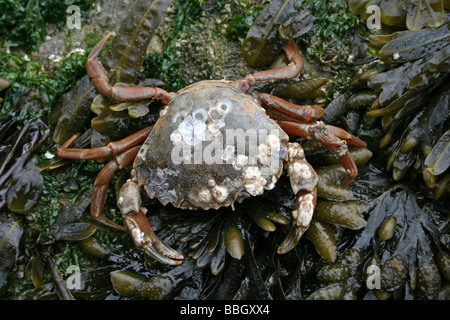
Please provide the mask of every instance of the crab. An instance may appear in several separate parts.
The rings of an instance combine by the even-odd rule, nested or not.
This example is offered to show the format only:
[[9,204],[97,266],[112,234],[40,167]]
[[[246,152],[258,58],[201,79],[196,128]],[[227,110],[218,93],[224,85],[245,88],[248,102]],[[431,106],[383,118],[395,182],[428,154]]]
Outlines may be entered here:
[[[253,73],[238,81],[218,80],[206,80],[192,84],[177,92],[168,92],[158,87],[130,87],[112,86],[103,67],[97,58],[111,34],[110,32],[93,48],[86,62],[86,71],[98,92],[115,101],[134,101],[148,99],[160,100],[164,106],[156,123],[122,140],[100,147],[89,149],[68,148],[77,138],[76,134],[59,148],[57,154],[61,158],[94,160],[114,156],[100,172],[94,183],[91,205],[91,214],[95,220],[106,225],[129,233],[136,246],[144,250],[146,254],[165,264],[180,265],[184,259],[182,254],[173,249],[156,235],[146,216],[147,210],[141,203],[141,191],[145,190],[150,198],[156,198],[164,205],[171,204],[175,207],[185,209],[216,209],[242,201],[248,197],[261,195],[264,191],[272,189],[283,172],[287,172],[292,190],[296,197],[292,215],[293,227],[277,251],[282,254],[291,250],[309,226],[315,207],[317,196],[316,185],[318,177],[312,166],[306,161],[303,149],[298,142],[289,142],[289,135],[316,140],[330,148],[348,173],[342,184],[347,185],[357,176],[358,170],[348,150],[348,145],[365,147],[367,143],[342,129],[319,122],[325,110],[317,105],[297,105],[272,95],[251,90],[257,84],[297,78],[303,68],[303,58],[293,39],[285,40],[284,49],[290,64],[280,68]],[[124,220],[124,227],[101,215],[109,183],[115,171],[133,164],[130,177],[121,188],[117,197],[117,203]]]

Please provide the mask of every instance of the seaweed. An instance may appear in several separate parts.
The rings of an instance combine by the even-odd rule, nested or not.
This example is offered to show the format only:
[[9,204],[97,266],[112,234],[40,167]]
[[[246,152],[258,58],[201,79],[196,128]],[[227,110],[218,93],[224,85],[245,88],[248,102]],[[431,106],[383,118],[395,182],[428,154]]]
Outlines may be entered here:
[[0,4],[0,46],[16,49],[23,49],[28,53],[34,50],[39,43],[43,42],[47,33],[48,26],[51,25],[56,29],[61,29],[66,22],[66,9],[71,5],[75,5],[81,8],[80,12],[88,12],[94,1],[92,0],[67,0],[63,1],[47,0],[15,0],[11,1],[2,1]]
[[[449,164],[448,159],[441,158],[438,171],[433,170],[433,158],[438,154],[445,154],[446,142],[445,133],[448,129],[448,101],[449,47],[448,42],[449,26],[447,22],[438,28],[419,31],[400,31],[387,36],[374,36],[371,41],[380,52],[380,60],[387,64],[385,69],[371,75],[366,79],[366,84],[377,97],[370,102],[370,110],[366,113],[370,117],[380,117],[384,135],[380,140],[379,147],[386,149],[386,167],[388,171],[392,171],[392,177],[397,181],[409,179],[414,180],[417,176],[421,177],[427,186],[435,190],[434,198],[437,199],[446,194],[445,187],[447,183],[445,172]],[[426,159],[439,140],[440,142],[428,161]]]
[[[387,299],[392,295],[396,298],[434,299],[438,296],[441,286],[441,276],[432,258],[432,251],[436,250],[441,251],[438,227],[418,205],[415,196],[403,186],[397,185],[388,190],[375,200],[371,202],[370,216],[367,222],[367,227],[357,236],[355,241],[348,247],[336,264],[326,265],[320,269],[318,276],[324,284],[311,295],[308,299],[333,298],[341,299],[344,295],[361,295],[368,299],[376,297],[380,299]],[[395,223],[386,223],[387,219],[395,218]],[[423,279],[423,272],[428,272],[428,280]],[[391,233],[391,237],[381,237],[386,232]]]
[[[145,57],[146,50],[155,31],[161,19],[162,14],[171,2],[159,0],[147,1],[142,0],[137,2],[132,9],[128,17],[125,18],[118,31],[118,35],[114,38],[101,59],[100,59],[113,84],[121,82],[133,84],[136,80],[141,66]],[[50,119],[50,123],[55,126],[53,137],[55,143],[61,144],[67,140],[73,135],[83,130],[91,115],[90,110],[91,103],[96,94],[94,87],[90,81],[89,77],[86,75],[69,91],[60,97],[53,111]]]
[[263,66],[273,61],[281,52],[284,41],[283,37],[292,38],[296,38],[309,31],[312,26],[314,18],[305,6],[300,5],[302,1],[287,0],[283,1],[274,1],[264,8],[249,30],[245,39],[242,45],[242,55],[246,63],[252,66]]
[[447,10],[448,8],[448,1],[438,0],[417,0],[411,1],[397,0],[393,1],[379,0],[349,0],[348,2],[350,10],[354,14],[360,15],[363,20],[368,19],[371,11],[366,10],[369,6],[374,5],[379,6],[381,14],[381,22],[389,26],[393,26],[406,27],[410,30],[420,30],[426,27],[435,28],[440,26],[444,20],[444,5]]
[[43,180],[41,174],[34,158],[33,153],[46,138],[49,134],[49,130],[45,124],[39,119],[32,119],[25,123],[20,131],[15,131],[17,123],[11,119],[5,125],[5,130],[4,135],[13,130],[14,133],[6,137],[1,147],[0,156],[0,208],[7,204],[8,208],[13,211],[26,214],[32,209],[37,202],[42,190]]

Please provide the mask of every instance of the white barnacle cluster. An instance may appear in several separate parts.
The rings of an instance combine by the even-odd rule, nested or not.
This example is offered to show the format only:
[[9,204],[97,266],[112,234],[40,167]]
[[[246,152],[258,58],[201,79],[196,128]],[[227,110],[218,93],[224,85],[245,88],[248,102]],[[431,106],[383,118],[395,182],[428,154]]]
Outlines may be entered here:
[[212,199],[212,195],[210,190],[207,188],[199,190],[197,197],[198,201],[202,202],[203,203],[210,203]]
[[236,155],[234,159],[233,165],[236,170],[242,170],[241,177],[244,187],[244,191],[253,196],[261,195],[266,190],[273,189],[278,178],[277,177],[280,171],[280,152],[281,142],[277,135],[272,132],[265,137],[264,141],[256,146],[256,154],[251,154],[247,155],[241,154]]
[[244,171],[242,175],[242,177],[244,181],[244,188],[247,192],[253,196],[261,195],[264,191],[264,187],[267,181],[261,174],[261,173],[260,169],[256,166],[248,166]]
[[296,225],[304,228],[308,227],[311,221],[314,211],[314,197],[312,194],[308,193],[297,198],[298,204],[299,203],[298,207],[292,213],[293,218]]
[[237,171],[238,170],[245,168],[248,165],[249,161],[249,157],[245,155],[241,154],[237,155],[234,161],[234,167]]
[[289,143],[287,144],[288,150],[288,157],[290,161],[295,158],[302,159],[306,158],[305,157],[304,151],[302,147],[297,143]]
[[314,176],[311,170],[309,165],[303,160],[294,160],[288,167],[288,176],[290,177],[291,185],[292,189],[295,194],[300,190],[305,188],[305,186],[309,185],[311,180]]
[[174,130],[170,136],[170,139],[174,145],[175,144],[182,142],[190,146],[194,145],[194,144],[205,140],[205,134],[206,126],[205,122],[206,112],[204,109],[197,109],[191,115],[187,115],[181,122],[176,130]]
[[[233,207],[233,202],[236,201],[240,202],[246,198],[250,197],[250,193],[246,189],[242,189],[244,182],[241,177],[233,178],[225,177],[220,183],[211,178],[208,179],[204,187],[198,190],[195,197],[197,207],[208,208],[232,204]],[[255,169],[250,169],[248,173],[249,183],[253,178],[257,185],[261,176],[257,177],[253,176],[251,171]],[[236,193],[237,190],[241,190],[240,191]]]
[[265,143],[262,143],[257,146],[257,153],[256,157],[258,163],[264,166],[271,166],[271,164],[275,164],[278,166],[279,155],[280,149],[280,140],[276,134],[270,133],[266,138]]
[[266,144],[262,143],[263,144],[259,144],[257,148],[257,162],[263,165],[269,165],[271,160],[270,155],[271,154],[270,149]]
[[256,153],[257,151],[256,159],[259,166],[250,166],[245,169],[242,176],[245,190],[252,195],[259,195],[263,193],[264,189],[269,190],[273,189],[277,181],[277,175],[280,170],[280,152],[281,142],[277,135],[272,133],[266,136],[265,143],[260,143],[257,147]]
[[232,102],[227,99],[217,101],[216,105],[209,108],[198,108],[194,110],[189,114],[185,111],[181,111],[176,114],[175,115],[172,120],[173,123],[180,122],[177,128],[171,133],[170,138],[171,142],[175,145],[182,143],[186,144],[188,146],[193,146],[205,141],[210,141],[215,136],[220,133],[221,128],[225,127],[225,116],[232,110],[233,106]]
[[270,178],[270,182],[269,180],[267,184],[266,184],[264,188],[267,190],[272,190],[275,186],[276,183],[278,179],[276,175],[271,175]]
[[223,185],[218,185],[215,180],[211,178],[207,182],[207,187],[199,190],[197,196],[197,200],[202,203],[211,203],[213,199],[218,203],[224,203],[225,201],[228,197],[230,192],[227,186]]
[[288,165],[287,170],[293,192],[296,193],[301,190],[305,190],[309,191],[313,190],[318,180],[318,178],[314,170],[309,163],[305,160],[304,155],[304,151],[298,143],[288,143]]
[[229,193],[228,188],[224,186],[216,185],[211,189],[213,197],[217,202],[222,203],[227,199]]

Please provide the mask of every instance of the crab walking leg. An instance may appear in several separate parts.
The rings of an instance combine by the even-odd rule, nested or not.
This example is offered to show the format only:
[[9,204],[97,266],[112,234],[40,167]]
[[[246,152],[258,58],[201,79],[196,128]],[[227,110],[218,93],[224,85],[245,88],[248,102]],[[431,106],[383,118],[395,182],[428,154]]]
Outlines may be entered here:
[[119,230],[124,230],[123,226],[117,224],[106,217],[102,216],[102,212],[106,197],[109,184],[116,170],[121,169],[133,163],[135,158],[141,147],[141,145],[137,145],[127,150],[117,156],[105,165],[96,178],[94,182],[94,186],[92,195],[91,206],[90,208],[92,217],[103,224]]
[[111,142],[105,146],[90,149],[86,149],[68,148],[79,136],[75,135],[67,141],[58,149],[57,153],[60,158],[75,159],[92,160],[96,160],[104,158],[110,156],[115,156],[121,152],[133,146],[144,142],[147,137],[151,133],[153,126],[149,126],[119,141]]
[[301,121],[309,123],[310,122],[319,119],[323,116],[325,112],[323,108],[318,105],[297,105],[275,96],[265,93],[255,93],[256,96],[265,107],[275,112]]
[[88,57],[86,64],[86,71],[96,89],[103,95],[117,101],[130,101],[143,100],[153,98],[162,101],[166,106],[174,96],[174,93],[169,93],[161,88],[153,87],[121,87],[111,86],[105,70],[100,62],[97,58],[103,47],[112,33],[110,32],[101,40],[95,45]]
[[62,158],[74,159],[95,160],[104,158],[108,156],[115,156],[115,159],[106,164],[100,172],[95,180],[94,185],[91,203],[91,215],[98,221],[106,225],[124,231],[124,227],[117,224],[102,215],[103,208],[106,198],[107,190],[111,179],[115,171],[133,163],[137,153],[140,148],[140,143],[144,142],[154,127],[150,126],[139,131],[122,140],[110,143],[106,146],[88,149],[67,148],[77,139],[76,135],[71,138],[60,147],[57,152],[58,156]]
[[278,248],[278,253],[286,253],[296,246],[298,241],[309,227],[315,208],[317,197],[316,185],[318,181],[318,177],[312,166],[306,161],[302,147],[297,143],[288,143],[288,153],[287,170],[293,192],[296,194],[296,200],[292,214],[294,227],[290,232],[287,237]]
[[366,143],[358,138],[339,128],[327,125],[320,121],[313,124],[306,124],[287,121],[280,121],[279,124],[286,133],[290,135],[297,135],[309,140],[314,139],[318,141],[325,146],[330,147],[343,166],[347,173],[347,178],[342,182],[342,186],[346,186],[350,184],[353,179],[357,176],[358,170],[356,165],[348,150],[347,143],[354,146],[362,147],[366,147]]
[[304,65],[300,52],[294,40],[289,38],[286,42],[284,49],[290,63],[286,66],[274,69],[267,70],[258,72],[253,74],[247,75],[244,79],[236,81],[237,85],[242,91],[246,92],[253,86],[263,82],[271,82],[281,80],[287,80],[296,78],[300,73],[303,69]]
[[135,180],[134,172],[132,171],[132,176],[122,187],[119,192],[118,205],[124,219],[126,227],[137,247],[143,249],[150,256],[164,264],[173,265],[178,265],[182,263],[183,256],[160,240],[154,232],[148,220],[145,215],[146,211],[147,211],[145,207],[141,207],[140,189],[138,184]]

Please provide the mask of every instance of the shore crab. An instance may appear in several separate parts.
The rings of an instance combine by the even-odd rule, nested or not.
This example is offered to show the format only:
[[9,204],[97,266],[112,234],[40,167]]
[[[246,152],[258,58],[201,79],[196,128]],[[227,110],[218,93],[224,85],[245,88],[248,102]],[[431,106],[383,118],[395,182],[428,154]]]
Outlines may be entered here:
[[[303,59],[293,39],[287,40],[283,48],[290,62],[287,66],[254,73],[236,81],[210,80],[197,82],[177,92],[168,92],[160,88],[146,87],[118,87],[110,84],[105,71],[97,57],[111,34],[110,32],[93,48],[86,62],[86,71],[96,89],[103,95],[115,101],[133,101],[147,99],[158,99],[165,105],[155,125],[141,130],[122,140],[110,143],[106,146],[90,149],[69,148],[77,136],[72,137],[58,149],[58,156],[62,158],[93,160],[113,156],[113,160],[106,164],[95,180],[91,205],[91,215],[98,221],[106,225],[129,232],[137,247],[143,248],[146,253],[162,263],[173,265],[181,264],[184,257],[158,238],[146,217],[147,209],[141,205],[140,190],[144,189],[151,198],[156,197],[164,205],[169,204],[184,209],[217,209],[223,206],[232,206],[235,201],[240,202],[249,197],[260,195],[266,190],[272,189],[283,171],[287,171],[296,200],[292,213],[294,227],[280,246],[279,253],[284,253],[292,249],[297,241],[308,228],[315,208],[317,193],[315,188],[318,178],[312,166],[306,161],[302,147],[296,142],[289,142],[289,135],[301,136],[307,139],[315,139],[332,150],[346,170],[348,176],[341,184],[348,185],[357,174],[357,168],[347,149],[347,144],[365,148],[365,142],[341,129],[318,121],[325,112],[319,105],[299,106],[272,95],[249,90],[258,83],[295,79],[303,69]],[[115,171],[133,163],[131,176],[119,191],[117,203],[124,219],[125,228],[101,215],[107,192],[108,185]],[[272,118],[266,114],[266,110],[271,113]]]

